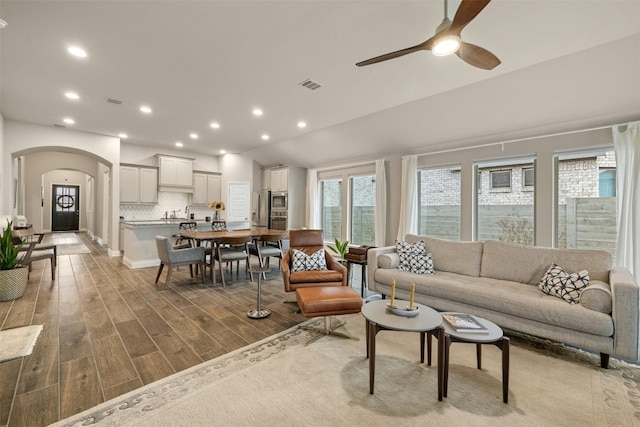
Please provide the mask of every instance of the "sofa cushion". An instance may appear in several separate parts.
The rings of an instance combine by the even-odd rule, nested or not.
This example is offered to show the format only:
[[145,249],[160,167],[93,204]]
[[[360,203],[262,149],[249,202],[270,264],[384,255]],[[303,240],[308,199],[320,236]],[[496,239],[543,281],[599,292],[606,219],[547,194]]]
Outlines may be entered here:
[[292,263],[292,272],[304,271],[319,270],[326,270],[327,268],[324,249],[320,249],[312,254],[313,255],[308,255],[301,251],[293,248]]
[[588,286],[583,289],[580,295],[580,304],[586,308],[603,313],[611,313],[612,309],[612,299],[611,290],[609,284],[599,281],[591,281]]
[[581,292],[589,283],[589,274],[587,270],[582,270],[579,272],[570,274],[564,271],[561,267],[553,262],[539,283],[539,289],[546,294],[561,298],[572,304],[578,304]]
[[[586,308],[581,304],[568,304],[560,299],[540,292],[537,287],[514,282],[487,278],[476,278],[453,273],[436,271],[434,275],[418,275],[397,270],[379,269],[375,271],[375,282],[389,286],[394,278],[396,282],[396,298],[408,298],[412,283],[416,284],[415,297],[417,301],[439,310],[450,311],[452,306],[461,304],[490,310],[523,319],[527,319],[551,325],[561,326],[568,329],[608,337],[612,336],[614,331],[613,321],[610,315]],[[452,301],[451,305],[434,305],[434,301],[444,300]]]
[[399,266],[399,255],[396,253],[389,253],[378,256],[378,267],[386,269],[397,269]]
[[410,264],[411,272],[417,274],[433,274],[434,272],[433,261],[431,253],[425,254],[415,253],[410,254]]
[[451,272],[476,277],[480,276],[480,270],[483,252],[483,242],[468,242],[452,241],[416,236],[418,235],[406,234],[406,242],[414,242],[418,240],[424,240],[426,244],[426,252],[432,253],[434,270]]
[[[523,283],[537,286],[551,263],[556,263],[568,271],[579,271],[588,268],[591,280],[598,280],[608,283],[611,264],[611,255],[604,251],[560,249],[537,247],[526,247],[498,241],[485,241],[483,249],[481,272],[480,276]],[[437,271],[437,258],[434,252],[434,262]]]
[[396,250],[399,256],[399,264],[398,268],[403,271],[411,271],[410,258],[412,254],[426,254],[425,247],[425,242],[421,240],[411,243],[399,240],[396,240]]

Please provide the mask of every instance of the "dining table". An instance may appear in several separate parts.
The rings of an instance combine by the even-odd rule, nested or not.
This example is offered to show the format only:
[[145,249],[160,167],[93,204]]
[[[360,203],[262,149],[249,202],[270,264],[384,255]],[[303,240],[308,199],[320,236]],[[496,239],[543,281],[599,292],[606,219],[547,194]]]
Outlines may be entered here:
[[[249,236],[254,239],[259,241],[261,237],[270,236],[282,236],[282,239],[286,239],[288,235],[287,230],[258,228],[252,228],[250,229],[246,229],[219,231],[209,230],[204,231],[196,230],[180,230],[179,236],[185,239],[189,239],[194,242],[196,246],[202,246],[203,243],[210,242],[212,247],[222,238],[247,237]],[[213,281],[214,270],[213,265],[213,254],[210,259],[210,264],[211,280]]]

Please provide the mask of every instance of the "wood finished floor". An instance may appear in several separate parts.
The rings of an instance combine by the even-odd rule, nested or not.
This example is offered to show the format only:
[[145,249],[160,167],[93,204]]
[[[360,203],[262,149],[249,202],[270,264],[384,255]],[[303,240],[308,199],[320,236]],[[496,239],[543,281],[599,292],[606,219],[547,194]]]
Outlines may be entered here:
[[[275,268],[263,282],[262,305],[272,311],[271,317],[259,320],[248,319],[246,311],[255,307],[257,282],[249,283],[243,272],[222,288],[220,283],[203,285],[198,278],[190,278],[188,268],[182,267],[174,273],[170,287],[159,291],[154,284],[157,268],[129,269],[122,265],[122,257],[109,257],[104,249],[81,233],[48,234],[47,239],[67,243],[82,242],[91,250],[90,254],[60,255],[58,261],[57,279],[52,283],[49,260],[35,262],[24,297],[12,302],[0,302],[0,330],[41,323],[44,327],[31,356],[0,363],[0,426],[43,426],[77,413],[134,389],[284,330],[305,320],[304,316],[294,313],[298,306],[282,302],[296,298],[285,294],[279,270]],[[161,283],[167,275],[163,272]]]

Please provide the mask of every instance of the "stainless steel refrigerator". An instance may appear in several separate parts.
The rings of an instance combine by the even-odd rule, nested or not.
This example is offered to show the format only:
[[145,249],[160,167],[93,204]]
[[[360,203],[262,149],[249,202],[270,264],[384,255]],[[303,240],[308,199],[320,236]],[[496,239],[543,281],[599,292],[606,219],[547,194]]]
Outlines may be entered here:
[[252,218],[254,226],[259,227],[263,227],[268,228],[271,208],[271,194],[270,190],[253,191],[252,203],[253,207],[252,214]]

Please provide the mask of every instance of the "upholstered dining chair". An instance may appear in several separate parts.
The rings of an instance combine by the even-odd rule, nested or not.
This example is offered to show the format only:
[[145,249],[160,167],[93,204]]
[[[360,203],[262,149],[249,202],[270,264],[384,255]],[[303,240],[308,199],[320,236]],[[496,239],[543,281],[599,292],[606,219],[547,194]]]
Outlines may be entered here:
[[[205,280],[205,249],[202,247],[176,248],[168,237],[162,236],[156,236],[156,244],[160,261],[160,265],[158,271],[155,282],[157,284],[163,269],[166,264],[168,267],[167,276],[165,282],[165,287],[167,287],[171,279],[172,270],[174,266],[185,265],[197,265],[200,269],[203,284]],[[193,272],[190,268],[191,276],[193,278]]]
[[269,266],[269,262],[271,257],[283,259],[282,240],[285,236],[285,232],[279,235],[267,236],[261,236],[260,239],[256,239],[253,243],[249,245],[249,250],[250,254],[258,257],[260,267]]
[[32,227],[24,229],[13,230],[13,244],[16,245],[24,242],[24,244],[19,255],[19,262],[23,265],[27,265],[30,273],[32,270],[32,264],[34,261],[50,259],[51,265],[51,279],[55,281],[55,275],[57,264],[57,245],[49,243],[43,243],[44,233],[35,233]]
[[325,250],[326,270],[306,270],[294,271],[293,264],[293,254],[294,248],[309,256],[324,248],[323,230],[289,230],[290,247],[284,256],[281,263],[285,292],[293,292],[299,288],[305,287],[328,286],[348,286],[346,267],[338,262]]
[[[218,264],[223,288],[226,285],[222,265],[224,263],[231,263],[230,272],[230,277],[232,277],[233,269],[233,262],[236,261],[236,274],[239,274],[239,261],[245,260],[245,272],[249,269],[250,262],[248,245],[252,240],[251,234],[246,236],[232,237],[223,237],[219,239],[216,245],[213,258],[210,261],[210,266],[213,283],[215,283],[215,260]],[[253,282],[253,275],[249,272],[251,280]]]

